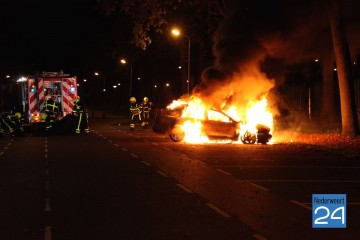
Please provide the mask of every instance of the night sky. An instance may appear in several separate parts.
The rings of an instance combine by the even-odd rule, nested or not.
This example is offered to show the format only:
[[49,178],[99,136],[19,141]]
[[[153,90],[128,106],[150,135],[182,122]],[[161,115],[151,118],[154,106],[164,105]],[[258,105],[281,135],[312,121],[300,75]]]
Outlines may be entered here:
[[72,1],[68,0],[54,1],[8,1],[2,3],[0,11],[0,25],[2,33],[0,37],[1,54],[0,55],[0,71],[4,72],[22,72],[31,74],[35,71],[59,71],[62,69],[66,72],[82,71],[86,68],[90,68],[100,62],[103,54],[100,45],[101,37],[106,36],[105,17],[95,9],[95,5],[94,1]]

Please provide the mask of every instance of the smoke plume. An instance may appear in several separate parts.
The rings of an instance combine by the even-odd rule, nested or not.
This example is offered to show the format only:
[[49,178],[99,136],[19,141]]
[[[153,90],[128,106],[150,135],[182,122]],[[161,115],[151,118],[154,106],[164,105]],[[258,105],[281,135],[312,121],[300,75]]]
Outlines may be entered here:
[[[314,1],[306,0],[297,2],[289,1],[237,1],[227,1],[225,18],[221,23],[214,35],[213,44],[213,54],[216,59],[214,65],[204,70],[201,77],[201,83],[194,90],[194,94],[198,95],[208,104],[216,106],[223,101],[245,105],[249,102],[257,100],[265,95],[269,95],[273,105],[281,105],[281,97],[276,96],[276,88],[281,85],[284,78],[284,66],[324,56],[332,49],[332,45],[326,9],[326,1]],[[356,1],[350,0],[342,2],[348,18],[356,26],[359,17],[356,17],[356,11],[352,7]],[[348,40],[351,44],[352,39],[357,39],[358,33]],[[353,25],[351,29],[356,29]]]

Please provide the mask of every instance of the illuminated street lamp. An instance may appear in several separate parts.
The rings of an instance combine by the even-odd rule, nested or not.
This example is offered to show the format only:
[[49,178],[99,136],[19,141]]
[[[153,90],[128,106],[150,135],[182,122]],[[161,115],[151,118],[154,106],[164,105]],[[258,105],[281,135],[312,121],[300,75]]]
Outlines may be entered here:
[[[132,96],[132,72],[133,72],[132,68],[132,64],[130,63],[129,62],[130,66],[130,77],[129,92],[129,98],[133,97]],[[121,64],[125,64],[129,63],[124,59],[122,59],[120,60]]]
[[[106,80],[104,75],[102,73],[103,83],[103,87],[102,91],[105,92],[106,90]],[[94,73],[95,76],[99,76],[100,74],[97,72]]]
[[179,29],[175,28],[173,28],[171,32],[173,36],[178,37],[181,35],[182,35],[187,39],[188,43],[188,52],[187,54],[188,58],[187,75],[187,92],[189,96],[190,84],[190,53],[191,45],[189,36],[183,33],[181,33]]

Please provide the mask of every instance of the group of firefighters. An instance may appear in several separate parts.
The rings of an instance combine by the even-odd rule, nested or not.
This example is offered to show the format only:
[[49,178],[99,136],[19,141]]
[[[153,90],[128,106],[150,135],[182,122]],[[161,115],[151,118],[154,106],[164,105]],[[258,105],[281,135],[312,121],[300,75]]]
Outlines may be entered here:
[[[75,129],[70,129],[70,132],[78,134],[84,133],[85,134],[89,133],[88,118],[88,114],[87,109],[85,104],[81,101],[79,95],[73,101],[74,105],[72,111],[71,118],[68,118],[75,124],[68,124]],[[0,116],[0,136],[13,136],[22,135],[24,132],[23,124],[24,122],[24,116],[19,112],[11,113],[4,114]],[[59,106],[56,101],[56,97],[52,96],[44,102],[43,114],[41,116],[45,123],[45,128],[46,132],[50,132],[54,127],[55,123],[58,122],[60,113]]]
[[[130,130],[134,130],[137,122],[145,129],[149,126],[150,113],[152,105],[148,98],[149,97],[144,97],[142,103],[138,104],[135,97],[131,97],[130,100]],[[2,116],[0,116],[0,136],[10,135],[12,136],[22,134],[24,131],[22,124],[24,122],[23,115],[19,112],[14,113],[10,113]],[[88,118],[88,112],[85,104],[81,101],[78,95],[74,100],[74,104],[73,109],[71,114],[75,120],[76,124],[75,125],[74,133],[79,134],[83,133],[85,134],[89,133]],[[50,131],[54,127],[54,123],[58,121],[60,112],[58,104],[56,101],[55,96],[52,96],[44,102],[44,112],[41,117],[45,122],[45,127],[46,131]]]
[[[88,113],[86,105],[81,101],[80,100],[80,96],[76,96],[72,103],[74,103],[71,116],[75,119],[76,124],[75,125],[75,129],[72,129],[77,134],[82,134],[80,133],[88,134],[89,132],[88,119]],[[51,97],[45,101],[44,106],[44,113],[42,116],[43,120],[45,120],[46,126],[46,130],[49,131],[52,127],[53,129],[54,123],[58,120],[59,112],[59,107],[56,101],[55,96]]]
[[15,113],[4,114],[0,116],[0,136],[4,136],[7,134],[11,136],[13,136],[21,134],[24,132],[21,121],[22,116],[21,113],[17,112]]
[[131,121],[130,126],[130,130],[134,130],[136,122],[139,122],[144,129],[148,128],[150,115],[152,104],[149,100],[148,97],[144,97],[142,103],[138,104],[135,97],[131,97],[130,100],[130,119]]

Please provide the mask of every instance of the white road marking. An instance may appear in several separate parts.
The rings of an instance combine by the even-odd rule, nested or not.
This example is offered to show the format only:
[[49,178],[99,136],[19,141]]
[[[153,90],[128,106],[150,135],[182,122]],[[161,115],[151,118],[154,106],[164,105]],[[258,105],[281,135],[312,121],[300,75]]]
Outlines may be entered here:
[[9,142],[8,145],[9,147],[11,144],[11,142]]
[[7,150],[8,148],[8,146],[7,146],[3,148],[5,149],[3,150]]
[[45,175],[48,176],[49,174],[49,172],[47,168],[45,171]]
[[3,150],[1,153],[0,151],[0,155],[3,155],[4,154]]
[[108,142],[112,143],[112,140],[108,140]]
[[156,146],[160,144],[157,143],[151,143]]
[[222,210],[218,207],[211,203],[207,203],[206,205],[213,210],[222,216],[226,218],[230,218],[231,216],[229,214]]
[[302,203],[295,200],[290,200],[290,202],[291,202],[306,209],[311,210],[312,210],[312,208]]
[[48,150],[49,149],[45,148],[45,152],[48,152]]
[[103,139],[107,140],[108,138],[104,136]]
[[126,152],[128,150],[126,148],[122,148],[120,149]]
[[51,240],[52,238],[52,226],[45,226],[44,235],[44,240]]
[[47,156],[49,155],[45,154],[45,158],[49,157]]
[[48,146],[45,142],[45,148],[49,147]]
[[138,158],[138,156],[134,154],[130,154],[132,157],[137,158]]
[[142,161],[142,163],[148,166],[151,166],[151,164],[145,161]]
[[268,240],[268,239],[259,234],[253,234],[253,237],[258,240]]
[[51,200],[49,199],[45,199],[45,212],[50,212],[51,210],[49,201]]
[[181,184],[177,184],[178,187],[188,193],[193,193],[190,189]]
[[257,184],[250,182],[250,184],[260,189],[267,191],[268,191],[270,190],[266,188]]
[[119,145],[118,144],[114,144],[114,146],[119,147]]
[[314,168],[319,169],[317,168],[324,169],[359,169],[360,167],[360,166],[286,166],[288,165],[276,166],[258,165],[254,166],[244,165],[214,165],[214,167],[221,168]]
[[167,147],[163,147],[163,149],[170,151],[171,149]]
[[360,183],[360,180],[322,180],[310,179],[306,180],[296,179],[277,179],[279,180],[273,179],[256,180],[254,179],[243,179],[241,180],[252,182],[276,182],[274,183],[279,182],[279,183],[286,182],[290,182],[309,183]]
[[168,177],[168,175],[167,175],[163,172],[159,170],[158,169],[157,173],[164,177]]
[[232,174],[224,170],[220,169],[216,169],[217,171],[222,173],[226,175],[232,175]]

